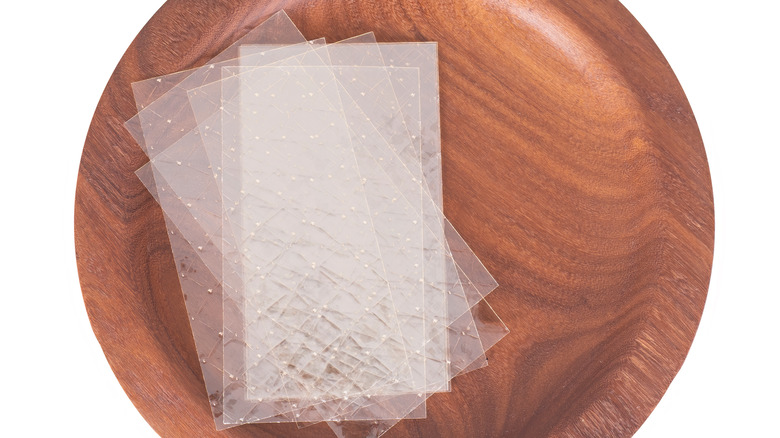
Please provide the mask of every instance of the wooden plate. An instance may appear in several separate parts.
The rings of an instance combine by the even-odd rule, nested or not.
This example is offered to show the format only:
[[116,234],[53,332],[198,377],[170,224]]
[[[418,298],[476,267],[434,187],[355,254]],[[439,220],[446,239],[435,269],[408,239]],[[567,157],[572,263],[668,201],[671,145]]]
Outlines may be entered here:
[[252,425],[215,433],[160,209],[132,173],[147,160],[121,124],[135,113],[130,82],[201,65],[249,28],[283,7],[308,38],[325,36],[331,41],[374,30],[380,41],[439,41],[440,50],[445,212],[502,286],[488,298],[513,332],[489,352],[490,366],[454,380],[453,392],[431,397],[427,420],[401,421],[387,436],[441,437],[510,436],[630,436],[649,415],[683,362],[699,322],[711,271],[714,226],[712,190],[706,157],[694,117],[674,74],[648,35],[616,0],[595,2],[498,0],[298,0],[258,2],[254,0],[169,0],[138,35],[112,75],[96,111],[83,152],[75,204],[76,246],[83,296],[95,332],[116,375],[133,403],[157,432],[166,437],[242,436],[323,436],[325,425],[299,430],[293,425]]

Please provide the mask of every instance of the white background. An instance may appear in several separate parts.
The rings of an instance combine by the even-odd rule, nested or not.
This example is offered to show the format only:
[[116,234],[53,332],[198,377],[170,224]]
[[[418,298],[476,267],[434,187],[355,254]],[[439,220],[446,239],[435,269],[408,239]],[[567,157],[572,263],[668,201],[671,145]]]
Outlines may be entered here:
[[[2,47],[2,140],[5,170],[0,171],[2,194],[2,273],[4,286],[0,322],[4,339],[0,364],[4,393],[0,405],[5,419],[1,436],[153,437],[157,436],[135,410],[116,381],[91,330],[81,297],[73,247],[73,208],[76,178],[81,150],[94,108],[110,75],[131,40],[161,4],[162,0],[123,2],[99,0],[16,2],[3,6]],[[710,292],[698,334],[684,366],[667,393],[636,437],[749,437],[780,436],[774,419],[780,411],[778,350],[780,291],[777,275],[780,243],[778,205],[780,198],[778,122],[780,33],[777,22],[780,10],[772,1],[674,0],[627,0],[623,2],[646,28],[671,63],[694,109],[706,147],[713,179],[716,210],[716,248]]]

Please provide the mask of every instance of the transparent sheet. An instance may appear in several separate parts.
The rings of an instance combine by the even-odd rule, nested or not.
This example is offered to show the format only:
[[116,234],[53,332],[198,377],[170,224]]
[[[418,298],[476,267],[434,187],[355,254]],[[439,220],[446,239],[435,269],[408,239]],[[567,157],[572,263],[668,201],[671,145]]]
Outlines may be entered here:
[[183,287],[184,289],[184,286]]
[[[259,201],[261,208],[274,207],[272,212],[241,210],[231,224],[239,242],[248,239],[239,222],[250,230],[258,230],[245,220],[269,217],[279,221],[278,234],[270,223],[261,219],[261,229],[276,240],[256,253],[249,265],[256,263],[258,254],[273,261],[274,269],[261,268],[263,285],[253,285],[256,276],[244,274],[238,285],[249,289],[242,294],[246,302],[259,301],[246,307],[243,320],[236,324],[247,323],[246,332],[263,333],[252,325],[270,319],[281,329],[278,318],[299,302],[311,303],[313,296],[332,303],[291,314],[292,337],[299,333],[300,318],[343,330],[301,355],[297,349],[324,334],[317,328],[307,327],[299,341],[292,343],[296,351],[283,357],[296,359],[296,366],[284,359],[283,363],[310,380],[294,381],[292,373],[282,372],[286,392],[275,397],[298,399],[298,406],[311,401],[322,419],[339,417],[342,400],[365,394],[382,396],[389,392],[407,394],[425,386],[418,376],[424,375],[423,334],[422,253],[420,220],[408,206],[387,210],[391,195],[399,195],[386,176],[381,175],[371,157],[350,146],[350,133],[342,111],[332,104],[338,100],[338,89],[329,67],[306,67],[256,68],[239,75],[242,91],[232,106],[230,100],[223,101],[223,140],[235,138],[229,125],[236,122],[241,132],[240,141],[223,144],[223,196],[227,206],[239,191],[230,187],[232,180],[238,180],[238,186],[260,197],[269,192],[270,198]],[[277,277],[269,281],[279,263],[285,264],[285,272],[304,277],[285,285],[278,299],[270,292]],[[247,358],[268,354],[255,343],[263,339],[246,339]],[[256,317],[259,304],[270,301],[282,312]],[[230,178],[232,162],[240,163],[243,172],[253,166],[247,178]],[[338,267],[312,262],[309,274],[309,257],[325,250],[324,264],[336,259]],[[360,278],[362,272],[377,273],[385,282],[377,285]],[[307,294],[306,283],[316,276],[330,284],[324,288],[314,279],[314,293]],[[231,152],[241,147],[245,153],[256,144],[260,154],[245,154],[236,160]],[[259,373],[264,387],[280,387],[270,382],[267,367]],[[295,206],[280,198],[283,189],[295,191],[289,196]],[[251,367],[246,374],[248,388],[255,382]],[[320,372],[313,373],[307,365],[317,362]],[[293,267],[282,256],[292,251]],[[337,126],[342,137],[329,136]],[[384,293],[388,305],[380,304]],[[225,352],[226,366],[232,358]],[[238,112],[240,117],[224,117]],[[368,240],[362,239],[361,226]],[[278,349],[277,339],[270,342]],[[333,240],[339,248],[333,252]],[[381,218],[391,219],[380,225]],[[326,405],[323,400],[336,400]]]
[[[276,189],[296,190],[289,198],[295,206],[281,199],[260,200],[260,207],[274,206],[273,220],[281,218],[278,235],[268,221],[261,225],[265,235],[274,239],[273,245],[256,252],[274,260],[274,268],[280,264],[301,279],[283,287],[282,296],[294,299],[281,303],[282,316],[299,301],[318,305],[293,314],[289,325],[294,328],[281,342],[298,333],[299,318],[323,323],[316,328],[307,328],[300,339],[292,344],[296,351],[282,357],[296,359],[295,365],[281,375],[286,394],[275,393],[277,398],[297,399],[299,408],[303,402],[316,404],[319,412],[325,408],[316,402],[365,393],[386,375],[405,383],[410,380],[408,354],[397,317],[408,312],[392,292],[385,261],[378,245],[376,225],[364,192],[370,186],[350,144],[350,134],[341,110],[333,106],[334,99],[325,97],[329,90],[336,99],[338,91],[328,68],[287,67],[255,69],[242,77],[256,89],[242,86],[242,90],[267,90],[284,95],[278,99],[271,95],[251,99],[246,92],[239,96],[240,109],[225,102],[222,121],[240,122],[242,138],[235,147],[247,150],[259,136],[262,140],[259,157],[248,154],[236,160],[244,170],[251,166],[250,176],[240,186],[260,197],[270,188],[271,197],[281,194]],[[230,185],[231,179],[233,142],[223,144],[223,192],[226,203],[234,199]],[[272,284],[265,283],[260,289],[263,301],[276,301],[271,292]],[[332,335],[300,356],[296,350],[321,338],[325,334]],[[235,324],[253,323],[253,305]],[[233,138],[229,124],[223,123],[223,141]],[[237,286],[250,286],[255,276],[244,275]],[[272,375],[262,372],[264,386],[273,388]],[[236,237],[243,236],[235,219],[232,224]],[[307,271],[311,255],[317,257],[317,264],[312,262],[311,276]],[[247,338],[247,349],[253,353],[259,349]],[[252,385],[252,369],[248,363],[247,384]],[[313,362],[319,365],[319,373],[305,367]],[[256,187],[248,184],[254,176],[262,179]],[[303,181],[293,184],[287,170]],[[314,279],[312,294],[308,293],[306,283]],[[231,109],[237,109],[240,117],[223,117],[234,113]],[[310,222],[297,225],[300,215]],[[269,272],[263,268],[261,272],[276,276],[276,268]],[[232,357],[225,351],[226,369]],[[255,212],[248,212],[252,220],[261,216]],[[293,260],[288,263],[283,254],[291,254]],[[321,329],[323,325],[333,329],[331,334]],[[247,215],[242,212],[237,221],[244,221]],[[380,279],[372,284],[365,276]],[[297,261],[305,266],[289,266]],[[281,256],[273,250],[282,247]],[[417,245],[418,261],[422,251]],[[226,314],[225,325],[231,322]],[[245,126],[253,128],[247,134]],[[271,344],[278,349],[275,339]]]

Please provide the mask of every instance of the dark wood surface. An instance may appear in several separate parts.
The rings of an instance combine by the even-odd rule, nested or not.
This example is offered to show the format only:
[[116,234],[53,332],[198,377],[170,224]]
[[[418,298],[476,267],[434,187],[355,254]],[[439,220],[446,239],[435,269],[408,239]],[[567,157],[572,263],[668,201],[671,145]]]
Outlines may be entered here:
[[114,72],[99,103],[83,151],[75,204],[76,248],[83,295],[94,331],[120,383],[145,419],[163,437],[250,436],[320,436],[329,432],[324,424],[301,430],[292,425],[253,425],[215,432],[160,209],[133,174],[146,158],[121,125],[135,113],[130,82],[203,64],[231,41],[282,7],[308,38],[325,36],[331,42],[373,29],[380,41],[439,41],[440,52],[445,212],[501,285],[488,299],[512,332],[489,353],[490,366],[456,379],[451,393],[434,395],[428,402],[428,419],[402,421],[387,437],[631,436],[652,411],[684,360],[700,319],[711,271],[714,227],[712,190],[706,156],[693,114],[670,67],[645,31],[617,1],[426,0],[294,0],[273,2],[249,0],[170,0],[139,34]]

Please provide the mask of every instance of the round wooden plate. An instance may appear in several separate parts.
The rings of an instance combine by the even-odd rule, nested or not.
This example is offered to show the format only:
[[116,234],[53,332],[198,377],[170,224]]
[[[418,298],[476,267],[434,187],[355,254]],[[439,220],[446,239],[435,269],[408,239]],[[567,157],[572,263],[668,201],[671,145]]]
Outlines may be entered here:
[[712,190],[706,156],[693,114],[672,71],[648,35],[617,0],[593,2],[510,0],[299,0],[277,1],[233,0],[169,0],[137,36],[113,74],[96,110],[83,152],[75,204],[76,246],[83,296],[95,332],[120,383],[143,416],[163,437],[250,436],[321,436],[329,432],[323,424],[300,430],[293,425],[253,425],[215,432],[160,209],[133,173],[147,159],[121,124],[135,114],[130,82],[200,65],[277,9],[285,8],[307,38],[327,37],[330,42],[373,30],[380,41],[439,41],[440,53],[445,212],[501,285],[488,299],[512,332],[489,353],[490,366],[454,380],[452,393],[434,395],[428,402],[428,419],[402,421],[388,433],[388,437],[631,436],[654,408],[685,358],[700,319],[711,271],[714,227]]

